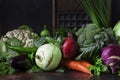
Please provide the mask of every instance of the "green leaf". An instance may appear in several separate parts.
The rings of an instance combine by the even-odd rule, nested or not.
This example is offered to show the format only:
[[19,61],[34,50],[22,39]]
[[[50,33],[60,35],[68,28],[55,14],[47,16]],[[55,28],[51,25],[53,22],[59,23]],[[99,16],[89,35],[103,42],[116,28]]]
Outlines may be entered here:
[[27,25],[22,25],[17,28],[19,29],[30,30],[32,32],[34,30]]
[[39,47],[45,43],[46,41],[45,37],[38,37],[40,38],[36,38],[33,43],[35,47]]
[[15,71],[10,65],[8,61],[5,60],[0,57],[0,75],[13,74]]
[[110,16],[111,12],[111,0],[80,0],[81,4],[86,12],[90,17],[93,22],[94,23],[98,25],[99,27],[103,27],[106,28],[110,27],[110,18],[111,14]]
[[[92,66],[89,67],[90,70],[91,70],[91,72],[93,72],[94,75],[99,76],[101,73],[108,73],[109,71],[106,65],[103,64],[102,59],[100,58],[100,56],[96,56],[96,57],[95,56],[93,57],[94,59],[93,59],[95,64]],[[95,57],[95,58],[94,57]]]
[[8,38],[6,42],[8,45],[13,46],[18,46],[16,47],[20,46],[24,46],[24,45],[21,40],[18,39],[14,37],[12,38]]
[[5,53],[6,51],[6,46],[4,41],[0,40],[0,53]]

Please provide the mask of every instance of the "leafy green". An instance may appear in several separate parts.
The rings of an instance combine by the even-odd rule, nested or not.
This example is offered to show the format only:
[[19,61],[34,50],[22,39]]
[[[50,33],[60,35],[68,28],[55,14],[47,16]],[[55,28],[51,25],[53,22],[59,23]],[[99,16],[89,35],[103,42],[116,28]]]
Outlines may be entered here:
[[9,62],[6,61],[2,59],[1,58],[0,56],[0,75],[12,74],[16,71],[10,66]]
[[70,31],[66,28],[57,28],[55,31],[55,35],[56,37],[60,36],[65,37],[67,36],[67,32]]
[[111,10],[111,0],[80,0],[80,2],[84,9],[90,17],[92,19],[93,23],[94,23],[100,27],[108,28],[110,26],[110,22]]
[[56,28],[55,33],[55,37],[67,37],[68,32],[70,32],[75,33],[77,29],[76,27],[71,29],[65,28],[58,27],[60,28]]
[[13,46],[24,46],[24,45],[21,40],[18,39],[14,37],[12,38],[8,38],[6,42],[8,45]]
[[40,47],[42,45],[46,43],[52,43],[58,46],[59,48],[60,46],[61,45],[63,41],[63,37],[59,36],[61,37],[55,37],[55,38],[48,36],[44,37],[40,37],[34,40],[34,44],[36,47]]
[[0,41],[0,75],[11,74],[12,74],[16,71],[10,66],[9,60],[15,56],[20,54],[12,50],[7,48],[5,42],[4,43],[1,39]]
[[19,55],[19,53],[15,51],[8,48],[5,55],[6,55],[5,59],[6,57],[6,60],[10,61],[9,60],[14,57]]
[[89,44],[95,42],[95,40],[93,39],[95,35],[99,33],[100,31],[101,33],[101,29],[97,26],[94,24],[86,24],[86,25],[79,29],[78,30],[76,33],[76,34],[78,37],[78,42],[80,45],[81,46]]
[[27,25],[21,25],[17,28],[19,29],[30,30],[32,32],[34,30]]
[[89,68],[93,73],[94,75],[98,76],[102,73],[108,73],[109,71],[106,65],[103,64],[102,59],[98,56],[95,57],[94,55],[95,59],[94,57],[94,65],[89,67]]
[[45,37],[38,37],[40,38],[36,38],[33,43],[35,45],[33,46],[39,47],[45,43],[46,42]]
[[107,45],[112,43],[116,43],[117,41],[116,39],[113,31],[112,28],[110,28],[111,9],[111,0],[79,0],[81,5],[82,5],[83,8],[91,19],[93,23],[94,24],[98,27],[99,31],[97,32],[96,33],[97,29],[98,28],[94,28],[94,26],[90,27],[90,25],[84,26],[87,28],[81,28],[77,33],[78,38],[78,42],[80,46],[80,48],[81,54],[75,59],[86,59],[92,62],[93,64],[94,65],[90,68],[94,73],[95,75],[99,75],[102,73],[100,72],[105,72],[107,68],[105,65],[104,66],[100,57],[95,59],[94,61],[94,57],[99,56],[101,55],[101,51],[103,47]]
[[[5,41],[0,40],[0,53],[4,53],[3,54],[5,53],[7,49],[6,50],[6,46],[4,42]],[[0,54],[0,56],[1,56],[1,55]]]
[[80,46],[80,47],[81,54],[75,58],[78,59],[82,59],[80,58],[85,59],[91,60],[92,58],[92,56],[100,55],[102,48],[107,45],[112,43],[116,43],[117,41],[111,28],[103,29],[105,28],[99,28],[97,25],[93,24],[86,24],[86,26],[79,29],[78,30],[76,33],[76,34],[78,37],[77,41]]

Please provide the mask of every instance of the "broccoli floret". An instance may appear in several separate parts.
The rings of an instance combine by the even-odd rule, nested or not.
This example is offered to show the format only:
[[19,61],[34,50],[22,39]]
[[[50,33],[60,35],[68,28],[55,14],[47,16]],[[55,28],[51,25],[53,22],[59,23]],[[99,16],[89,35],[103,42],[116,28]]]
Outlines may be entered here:
[[76,34],[78,37],[78,42],[80,45],[81,46],[88,45],[95,42],[94,37],[97,33],[98,35],[101,30],[101,29],[94,24],[87,24],[87,25],[79,29],[76,33]]
[[77,58],[77,59],[82,58],[86,59],[87,57],[87,59],[90,58],[91,60],[91,57],[97,54],[97,55],[100,54],[101,49],[106,45],[108,45],[110,43],[114,43],[115,41],[115,35],[114,37],[113,32],[111,28],[104,29],[97,26],[98,25],[92,24],[85,24],[87,25],[79,29],[76,33],[76,34],[78,37],[77,41],[80,46],[80,51],[82,52]]

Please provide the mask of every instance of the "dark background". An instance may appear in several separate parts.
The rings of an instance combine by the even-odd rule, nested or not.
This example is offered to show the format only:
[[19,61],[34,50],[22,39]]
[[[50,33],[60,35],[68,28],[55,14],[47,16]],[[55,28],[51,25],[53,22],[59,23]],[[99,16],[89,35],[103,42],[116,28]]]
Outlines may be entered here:
[[[48,29],[52,32],[53,31],[52,27],[53,29],[52,22],[52,1],[54,0],[0,0],[0,35],[6,34],[5,33],[8,31],[18,27],[19,26],[24,24],[28,25],[33,28],[34,31],[38,33],[43,29],[43,25],[46,24]],[[112,4],[111,21],[111,26],[113,27],[115,24],[120,18],[120,0],[112,0]],[[72,7],[68,4],[67,3],[72,0],[56,0],[58,3],[56,5],[57,9],[58,7],[57,11],[61,11],[70,10],[70,9],[74,11],[76,9],[81,8],[74,2],[71,2],[75,5],[76,4],[76,6],[72,6]],[[77,8],[75,7],[78,6]],[[74,1],[76,0],[73,0]],[[66,5],[63,5],[64,4]]]
[[112,0],[112,5],[111,18],[111,23],[113,27],[116,23],[116,21],[117,23],[119,19],[120,21],[120,0]]
[[52,28],[52,0],[0,0],[0,25],[1,29],[0,27],[0,32],[2,35],[6,33],[8,31],[18,27],[19,26],[24,24],[29,26],[33,28],[35,32],[39,33],[42,28],[43,30],[43,25],[47,24],[46,25],[50,27],[46,27],[51,30],[52,30],[51,26]]

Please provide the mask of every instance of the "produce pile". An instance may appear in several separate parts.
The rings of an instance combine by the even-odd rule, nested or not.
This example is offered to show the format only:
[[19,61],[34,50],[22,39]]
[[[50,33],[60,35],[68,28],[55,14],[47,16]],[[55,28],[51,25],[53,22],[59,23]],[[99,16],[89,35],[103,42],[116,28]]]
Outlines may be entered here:
[[78,29],[77,28],[73,29],[61,28],[56,29],[55,35],[51,37],[50,31],[45,28],[41,31],[40,30],[40,34],[35,33],[29,26],[23,25],[22,25],[16,29],[9,31],[3,36],[1,36],[0,45],[0,64],[1,68],[0,69],[0,73],[1,75],[12,74],[19,72],[37,72],[50,71],[63,72],[71,69],[72,70],[80,71],[91,75],[99,75],[102,73],[106,73],[119,74],[120,70],[119,60],[120,56],[119,36],[120,26],[120,22],[118,22],[114,28],[115,29],[102,29],[98,27],[94,24],[93,23],[87,24]]
[[49,71],[64,72],[68,70],[73,70],[82,72],[87,74],[99,76],[101,73],[105,73],[114,74],[120,75],[120,22],[119,20],[113,28],[109,25],[110,19],[110,11],[109,13],[110,4],[111,0],[106,0],[106,2],[105,2],[107,5],[104,4],[104,0],[80,0],[80,3],[81,1],[83,7],[90,17],[93,22],[85,24],[79,28],[70,29],[64,28],[57,28],[54,35],[51,35],[49,30],[48,30],[46,25],[44,25],[44,29],[40,31],[39,35],[33,31],[30,27],[26,25],[22,25],[18,27],[19,28],[7,32],[5,35],[1,36],[0,41],[0,75],[12,74],[20,72],[40,72]]

